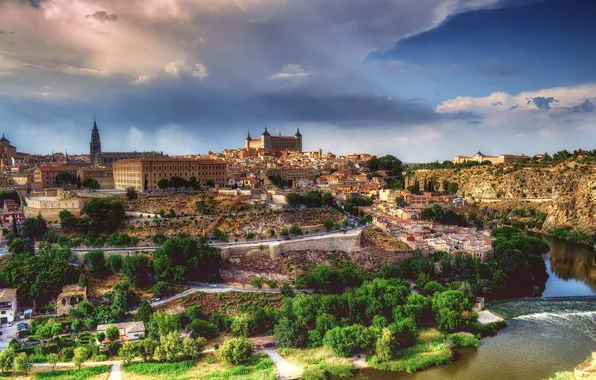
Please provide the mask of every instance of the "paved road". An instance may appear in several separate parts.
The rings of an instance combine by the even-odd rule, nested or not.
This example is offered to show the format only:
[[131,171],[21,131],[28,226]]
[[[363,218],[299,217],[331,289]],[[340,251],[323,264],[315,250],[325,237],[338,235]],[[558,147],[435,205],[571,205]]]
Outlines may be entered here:
[[[360,226],[349,229],[347,229],[346,232],[340,231],[325,232],[321,233],[294,237],[288,240],[282,239],[273,239],[256,241],[221,243],[210,243],[211,246],[223,248],[228,247],[232,247],[253,246],[257,247],[263,244],[278,243],[288,241],[298,241],[316,239],[335,235],[339,236],[343,236],[350,233],[362,231],[367,226]],[[150,251],[155,251],[161,247],[135,247],[115,248],[72,248],[71,252],[85,253],[91,250],[100,250],[104,252],[127,252]]]
[[108,380],[122,380],[122,373],[121,371],[122,367],[122,363],[120,362],[116,363],[115,362],[112,366]]
[[271,358],[275,365],[278,371],[279,375],[279,379],[283,379],[287,380],[294,379],[300,379],[303,372],[303,368],[295,365],[288,361],[276,352],[275,350],[268,349],[263,351]]

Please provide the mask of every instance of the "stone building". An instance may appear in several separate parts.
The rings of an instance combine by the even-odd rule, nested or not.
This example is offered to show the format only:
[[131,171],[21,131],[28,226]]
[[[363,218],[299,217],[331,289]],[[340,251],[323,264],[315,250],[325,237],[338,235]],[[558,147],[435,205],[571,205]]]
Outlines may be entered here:
[[162,179],[170,179],[176,176],[188,180],[192,177],[196,177],[198,184],[203,184],[208,180],[212,180],[216,186],[225,186],[228,179],[227,163],[223,161],[205,159],[201,160],[180,158],[142,158],[138,159],[116,161],[113,165],[114,185],[117,190],[125,190],[131,187],[139,191],[153,190],[158,188],[157,183]]
[[32,187],[36,190],[38,190],[56,187],[57,185],[56,177],[62,173],[69,173],[76,177],[79,168],[74,166],[58,165],[42,165],[37,167],[34,171],[34,177]]
[[17,156],[17,148],[11,145],[9,140],[5,138],[3,133],[0,139],[0,167],[2,170],[6,170],[14,164],[15,157]]
[[296,134],[293,136],[271,136],[266,127],[260,139],[252,139],[249,132],[245,142],[245,149],[258,149],[278,151],[295,151],[302,152],[302,136],[298,127]]
[[102,189],[110,188],[114,188],[113,169],[111,168],[106,168],[93,166],[79,168],[77,172],[77,176],[82,182],[89,178],[94,179],[98,181]]
[[62,191],[61,189],[49,189],[40,193],[33,192],[26,197],[26,206],[23,207],[23,212],[25,217],[35,217],[40,215],[45,219],[49,221],[59,221],[59,215],[60,211],[65,210],[69,211],[75,216],[79,217],[83,214],[82,210],[86,202],[82,199],[70,196]]
[[529,159],[530,157],[523,154],[519,155],[507,154],[503,154],[496,156],[486,155],[479,151],[473,156],[455,156],[453,162],[456,164],[472,161],[480,163],[486,162],[490,162],[493,164],[511,162]]
[[148,157],[163,157],[163,153],[147,152],[103,152],[102,149],[100,135],[95,118],[91,134],[90,147],[90,162],[91,166],[100,165],[109,165],[114,162],[120,160]]
[[56,303],[56,312],[58,316],[67,315],[72,308],[76,305],[83,301],[87,301],[87,292],[86,287],[82,287],[77,284],[71,284],[63,287],[62,292],[58,295]]

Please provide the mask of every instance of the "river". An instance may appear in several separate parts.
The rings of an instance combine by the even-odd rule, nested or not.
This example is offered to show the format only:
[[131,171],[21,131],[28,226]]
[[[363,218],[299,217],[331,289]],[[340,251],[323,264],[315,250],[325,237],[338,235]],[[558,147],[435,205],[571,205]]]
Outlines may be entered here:
[[413,374],[406,374],[365,369],[352,378],[376,380],[384,379],[429,380],[443,379],[454,380],[500,380],[540,380],[545,379],[560,371],[570,371],[596,349],[596,252],[585,247],[574,245],[552,237],[544,237],[551,248],[549,254],[544,256],[549,276],[542,298],[522,299],[500,302],[490,307],[511,317],[508,321],[508,327],[501,331],[495,336],[482,339],[480,348],[457,349],[456,360],[451,364],[435,367]]

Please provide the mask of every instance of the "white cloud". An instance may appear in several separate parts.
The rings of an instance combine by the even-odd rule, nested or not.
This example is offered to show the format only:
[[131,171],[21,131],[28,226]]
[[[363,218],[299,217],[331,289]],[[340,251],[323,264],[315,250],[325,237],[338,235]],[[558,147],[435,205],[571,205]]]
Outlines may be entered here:
[[110,75],[110,73],[103,71],[95,69],[89,68],[74,67],[69,65],[62,65],[58,67],[58,70],[66,74],[77,75],[97,77],[106,77]]
[[194,64],[194,69],[192,73],[193,76],[199,78],[200,80],[204,80],[206,78],[210,75],[207,70],[207,68],[205,65],[198,63]]
[[183,75],[191,75],[198,78],[199,80],[203,80],[209,76],[209,74],[206,66],[200,63],[196,63],[192,66],[182,60],[178,60],[169,62],[164,68],[165,72],[172,76],[179,78]]
[[280,72],[269,77],[269,79],[279,80],[280,79],[287,79],[302,78],[308,76],[310,73],[301,68],[299,64],[287,64],[282,68]]
[[[588,84],[582,86],[567,88],[553,88],[524,92],[514,95],[502,92],[495,92],[485,97],[468,97],[462,96],[444,101],[436,107],[436,112],[448,112],[471,111],[485,112],[489,113],[496,112],[504,112],[526,110],[535,110],[539,109],[532,99],[539,98],[555,98],[548,106],[553,109],[566,109],[577,105],[587,99],[596,97],[596,84]],[[494,104],[503,104],[498,107]]]
[[132,82],[135,84],[143,85],[145,84],[149,84],[152,80],[153,79],[151,76],[147,75],[139,75],[137,79]]

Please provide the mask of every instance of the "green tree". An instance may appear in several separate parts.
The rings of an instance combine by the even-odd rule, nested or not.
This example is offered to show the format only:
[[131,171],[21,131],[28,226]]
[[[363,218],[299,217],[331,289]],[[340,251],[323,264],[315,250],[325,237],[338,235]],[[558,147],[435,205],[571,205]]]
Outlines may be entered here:
[[119,273],[122,267],[122,262],[123,260],[121,255],[117,254],[112,254],[108,256],[107,256],[105,261],[105,265],[111,272],[115,274]]
[[29,217],[24,220],[20,227],[20,234],[23,239],[27,241],[32,242],[35,240],[41,239],[48,230],[47,223],[44,218],[39,215],[34,218]]
[[235,317],[232,322],[230,329],[235,336],[247,338],[251,333],[254,329],[254,321],[249,316],[245,315],[241,315]]
[[327,231],[329,231],[333,228],[334,222],[329,219],[325,219],[323,223]]
[[280,287],[281,294],[285,296],[286,297],[294,297],[295,295],[295,293],[291,286],[286,282],[285,281],[282,285],[281,289]]
[[55,369],[56,364],[60,361],[60,357],[56,354],[55,353],[51,353],[46,356],[46,360],[51,366],[52,364],[52,373]]
[[178,341],[178,332],[172,332],[161,336],[160,339],[159,344],[155,350],[155,356],[161,361],[173,361],[177,360],[182,351],[182,348]]
[[157,338],[166,335],[171,332],[178,332],[180,325],[180,321],[178,315],[166,314],[160,311],[152,313],[151,317],[147,325],[149,332],[150,336]]
[[147,301],[143,301],[139,306],[137,313],[137,319],[146,323],[150,320],[153,311],[151,306]]
[[11,370],[13,366],[14,359],[16,354],[14,348],[10,347],[1,351],[0,352],[0,367],[2,370],[2,372],[6,372]]
[[449,331],[453,331],[466,326],[473,320],[473,314],[471,311],[471,303],[460,290],[449,290],[442,292],[436,293],[433,298],[432,305],[438,327],[443,330]]
[[264,278],[261,276],[255,276],[252,280],[251,282],[252,286],[258,289],[262,289],[264,282]]
[[84,254],[84,261],[85,265],[89,268],[92,273],[96,275],[100,275],[104,273],[106,268],[105,259],[105,255],[103,251],[91,251]]
[[106,330],[106,336],[109,341],[114,342],[118,341],[120,337],[120,334],[118,328],[115,326],[109,326]]
[[85,274],[81,274],[78,279],[77,284],[82,287],[86,287],[88,283],[88,280],[86,275]]
[[153,358],[155,350],[158,345],[158,342],[154,340],[155,339],[148,337],[150,338],[143,339],[138,345],[139,350],[139,354],[142,356],[145,361],[151,360]]
[[131,284],[136,287],[141,286],[148,281],[148,269],[149,261],[147,257],[143,255],[136,255],[134,256],[128,256],[123,259],[122,264],[122,272]]
[[380,336],[377,340],[375,346],[375,355],[381,360],[385,361],[389,360],[393,356],[393,352],[395,343],[395,338],[392,332],[387,328],[383,328]]
[[100,184],[96,179],[90,178],[86,178],[81,184],[83,187],[92,190],[96,190],[101,188]]
[[303,323],[290,319],[284,317],[279,320],[275,326],[274,330],[275,340],[277,345],[282,348],[301,348],[306,347],[308,340],[308,329]]
[[133,200],[138,199],[138,194],[135,188],[133,187],[128,187],[126,190],[126,199],[130,201]]
[[120,349],[118,351],[118,356],[123,360],[125,364],[130,364],[134,358],[138,355],[138,350],[136,345],[131,343],[127,343],[127,344],[122,345]]
[[29,356],[24,352],[22,352],[15,356],[14,361],[14,367],[17,372],[22,372],[26,374],[28,374],[31,369],[32,365],[30,361]]
[[68,172],[62,172],[57,175],[55,179],[56,183],[58,186],[69,185],[76,185],[77,183],[77,178],[76,174]]
[[82,346],[74,349],[73,362],[78,369],[80,369],[83,363],[89,359],[90,353],[90,352],[87,347]]
[[186,337],[182,342],[182,351],[185,356],[191,359],[198,359],[201,355],[208,341],[203,337],[198,337],[194,339],[190,337]]
[[267,284],[270,289],[277,289],[279,285],[277,280],[271,279],[269,280],[267,280]]
[[225,342],[220,349],[216,351],[217,358],[225,362],[236,365],[241,364],[247,362],[251,358],[253,350],[253,346],[249,341],[244,338],[233,338],[225,341]]
[[104,332],[98,332],[95,334],[95,338],[97,342],[101,344],[105,340],[106,336]]
[[168,179],[162,178],[164,179],[160,179],[157,183],[157,186],[161,189],[163,190],[168,188],[171,187],[170,182]]
[[103,198],[94,198],[82,208],[88,219],[90,230],[100,233],[103,232],[112,232],[119,228],[126,215],[124,205],[122,202]]

